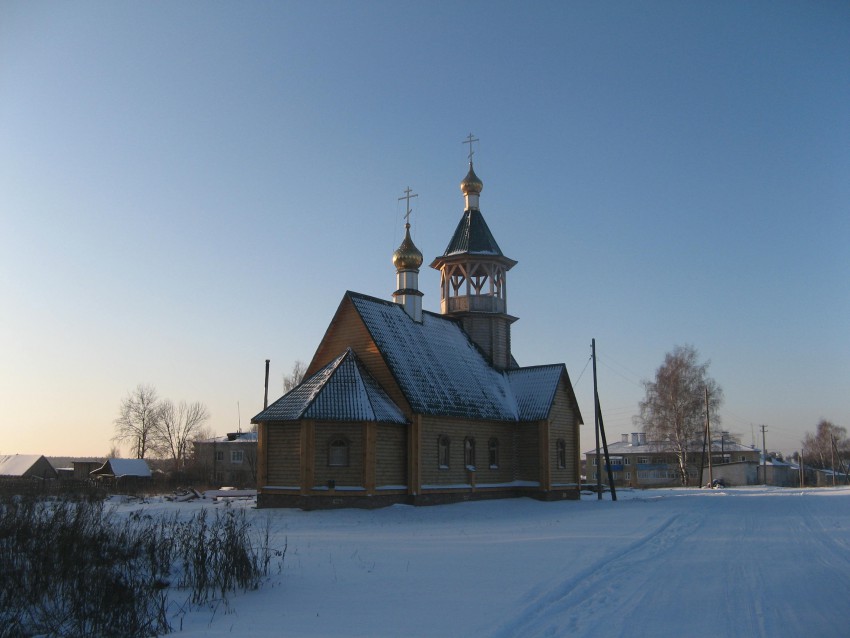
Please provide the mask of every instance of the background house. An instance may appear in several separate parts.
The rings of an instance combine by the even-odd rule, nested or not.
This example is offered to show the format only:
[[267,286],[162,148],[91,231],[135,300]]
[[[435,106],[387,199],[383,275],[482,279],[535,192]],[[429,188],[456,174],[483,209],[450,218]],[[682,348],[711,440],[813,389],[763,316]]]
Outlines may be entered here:
[[257,487],[257,432],[235,432],[224,436],[201,440],[193,442],[196,477],[208,485],[219,487],[230,486],[242,488]]
[[134,488],[150,483],[152,476],[149,466],[144,459],[108,459],[102,466],[90,472],[91,478],[125,488]]
[[28,478],[44,480],[58,478],[58,473],[44,455],[24,454],[16,454],[12,455],[0,456],[0,477],[19,478]]
[[[681,481],[677,456],[662,442],[648,442],[644,433],[621,434],[621,440],[608,445],[609,455],[615,486],[648,487],[664,487],[681,485]],[[754,484],[757,478],[756,473],[761,451],[724,438],[713,440],[710,450],[713,468],[727,467],[733,484]],[[702,442],[693,444],[694,453],[688,457],[688,474],[692,485],[700,484],[699,468],[703,465],[708,466],[707,447],[705,460],[702,453]],[[585,452],[587,482],[596,483],[597,453],[594,449]],[[608,478],[603,451],[599,450],[602,467],[602,482],[608,484]],[[718,478],[718,472],[716,468],[713,477]]]

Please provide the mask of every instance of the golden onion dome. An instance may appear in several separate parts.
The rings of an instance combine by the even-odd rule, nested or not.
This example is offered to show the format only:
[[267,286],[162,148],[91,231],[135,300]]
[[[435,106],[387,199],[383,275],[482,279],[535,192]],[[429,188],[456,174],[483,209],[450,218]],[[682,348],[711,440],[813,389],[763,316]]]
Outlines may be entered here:
[[417,270],[423,262],[423,255],[414,244],[409,232],[410,226],[408,222],[405,226],[406,232],[405,237],[398,249],[393,254],[393,263],[397,270]]
[[463,194],[466,195],[471,192],[480,194],[483,188],[483,183],[474,172],[471,161],[469,171],[460,184],[460,188]]

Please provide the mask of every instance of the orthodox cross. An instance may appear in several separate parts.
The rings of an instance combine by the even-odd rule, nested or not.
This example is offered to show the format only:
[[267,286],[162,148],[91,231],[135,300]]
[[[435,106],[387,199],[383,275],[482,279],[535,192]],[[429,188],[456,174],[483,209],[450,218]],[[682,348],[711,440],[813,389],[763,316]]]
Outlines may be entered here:
[[409,225],[409,218],[412,212],[410,205],[410,199],[418,196],[418,194],[412,194],[411,195],[412,191],[409,186],[405,191],[405,195],[398,198],[399,201],[406,200],[406,212],[404,216],[407,224]]
[[471,132],[467,137],[462,143],[469,144],[469,151],[468,158],[471,163],[474,152],[472,146],[474,141],[478,143],[479,139],[474,137]]

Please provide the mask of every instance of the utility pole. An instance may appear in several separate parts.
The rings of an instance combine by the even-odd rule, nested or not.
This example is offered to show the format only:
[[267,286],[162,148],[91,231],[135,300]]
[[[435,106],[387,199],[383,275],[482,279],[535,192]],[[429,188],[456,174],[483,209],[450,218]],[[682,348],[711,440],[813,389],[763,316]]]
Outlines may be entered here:
[[[710,428],[709,401],[707,386],[704,386],[705,405],[706,417],[706,430],[708,441],[709,452],[708,456],[709,476],[709,486],[713,488],[713,470],[712,457],[713,447]],[[703,479],[700,476],[700,481]]]
[[803,459],[802,450],[799,455],[800,473],[800,487],[803,488],[805,487],[805,479]]
[[835,440],[834,435],[831,434],[831,461],[832,479],[833,487],[837,486],[836,485],[835,459]]
[[763,424],[760,426],[762,433],[762,440],[763,438],[762,447],[762,464],[763,468],[762,472],[763,484],[767,486],[766,475],[766,462],[767,456],[765,438],[765,434],[767,426]]
[[597,372],[595,342],[594,337],[591,344],[592,350],[593,373],[594,409],[595,441],[596,441],[596,454],[595,459],[596,463],[597,491],[598,500],[602,500],[601,458],[599,420],[599,404],[596,399],[597,393]]

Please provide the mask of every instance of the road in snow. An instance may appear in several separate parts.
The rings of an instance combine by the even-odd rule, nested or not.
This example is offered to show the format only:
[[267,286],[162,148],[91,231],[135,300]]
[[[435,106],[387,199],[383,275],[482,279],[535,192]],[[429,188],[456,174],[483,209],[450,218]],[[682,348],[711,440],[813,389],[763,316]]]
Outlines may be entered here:
[[[289,542],[284,567],[262,590],[232,596],[228,607],[192,612],[184,617],[182,635],[337,636],[566,636],[684,635],[692,637],[792,635],[801,636],[847,635],[850,620],[847,599],[850,588],[850,489],[785,490],[774,488],[742,488],[717,491],[681,490],[630,491],[615,503],[585,496],[581,502],[543,503],[526,499],[470,503],[424,508],[398,506],[372,511],[352,510],[312,512],[249,509],[249,515],[259,528],[269,518],[277,545]],[[193,509],[204,505],[155,503],[144,506],[152,510]]]

